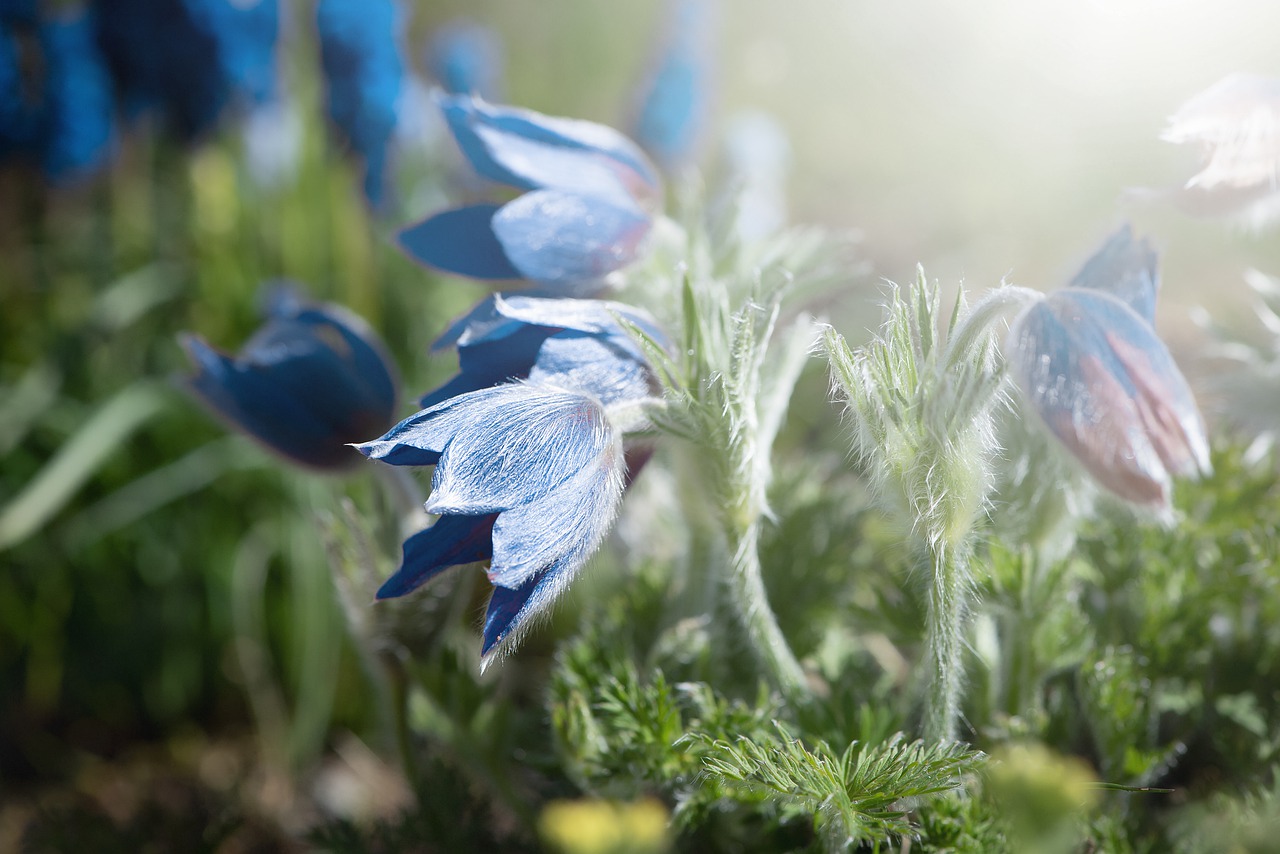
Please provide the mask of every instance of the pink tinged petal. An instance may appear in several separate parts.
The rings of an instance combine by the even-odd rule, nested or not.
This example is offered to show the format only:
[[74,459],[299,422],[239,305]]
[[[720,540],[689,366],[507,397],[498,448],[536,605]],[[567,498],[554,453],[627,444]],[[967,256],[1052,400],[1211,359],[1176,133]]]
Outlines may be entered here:
[[1068,288],[1028,308],[1010,328],[1010,364],[1015,379],[1052,432],[1103,486],[1122,497],[1141,505],[1168,506],[1171,475],[1209,471],[1208,449],[1203,424],[1188,387],[1167,349],[1147,323],[1123,302],[1104,293]]
[[493,230],[511,263],[531,280],[547,283],[584,283],[599,280],[635,260],[652,225],[651,219],[629,203],[619,204],[612,200],[550,190],[527,193],[504,206],[493,218]]
[[423,427],[435,434],[430,443],[442,442],[444,450],[433,476],[432,493],[425,507],[431,513],[477,514],[504,511],[543,497],[599,458],[612,441],[612,433],[600,402],[583,395],[516,383],[467,393],[435,408],[440,413]]

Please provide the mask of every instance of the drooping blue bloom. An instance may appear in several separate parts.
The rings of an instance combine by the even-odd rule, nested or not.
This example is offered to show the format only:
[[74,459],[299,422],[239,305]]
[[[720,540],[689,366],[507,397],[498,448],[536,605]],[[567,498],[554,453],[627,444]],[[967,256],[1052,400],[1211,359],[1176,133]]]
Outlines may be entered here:
[[405,419],[380,439],[356,446],[365,456],[395,465],[435,466],[427,511],[441,516],[438,522],[406,541],[402,566],[378,591],[378,599],[406,594],[450,566],[490,559],[488,576],[494,587],[483,629],[482,668],[507,649],[566,588],[600,544],[615,515],[623,489],[626,465],[620,436],[597,397],[569,390],[530,383],[510,383],[461,394]]
[[270,295],[267,306],[268,322],[250,339],[237,357],[214,350],[196,335],[183,335],[182,342],[198,371],[184,383],[208,407],[232,426],[295,462],[318,469],[338,469],[352,465],[360,459],[347,445],[380,434],[393,419],[397,401],[397,374],[381,342],[363,320],[340,306],[305,302],[290,288],[278,288]]
[[405,72],[401,49],[403,10],[396,0],[319,0],[316,17],[322,64],[327,90],[326,109],[333,126],[342,140],[361,160],[365,169],[363,184],[365,196],[374,207],[382,205],[387,188],[392,139],[397,125],[397,105]]
[[637,145],[611,128],[589,122],[549,117],[527,110],[494,106],[469,95],[440,95],[439,100],[450,129],[473,168],[484,177],[528,192],[503,205],[483,204],[441,212],[400,232],[400,243],[413,258],[448,272],[483,279],[527,279],[568,292],[598,289],[610,275],[639,257],[661,198],[661,185],[655,168]]
[[113,72],[129,115],[157,111],[171,130],[185,141],[196,141],[212,132],[228,106],[263,102],[274,94],[276,77],[276,47],[279,30],[279,0],[94,0],[98,24],[98,39]]
[[633,135],[636,141],[670,174],[693,161],[705,130],[712,96],[712,68],[716,51],[714,43],[715,12],[712,0],[672,0],[660,51],[653,68],[641,89],[640,105],[634,124]]
[[649,314],[626,304],[595,300],[550,298],[498,293],[487,298],[455,323],[433,345],[433,351],[456,347],[459,357],[459,374],[420,400],[425,408],[460,394],[520,378],[589,392],[606,405],[623,400],[644,398],[653,394],[652,373],[646,357],[624,323],[636,328],[660,345],[666,346],[666,336]]
[[451,22],[437,29],[431,38],[426,51],[426,65],[442,88],[450,94],[471,94],[491,100],[500,98],[503,74],[503,53],[499,38],[493,30],[476,22],[463,19]]
[[1211,470],[1204,424],[1188,384],[1150,323],[1158,284],[1155,253],[1145,241],[1134,241],[1127,227],[1112,237],[1065,288],[1029,305],[1010,326],[1007,349],[1011,372],[1027,400],[1064,447],[1073,454],[1104,488],[1132,502],[1160,509],[1169,508],[1172,476],[1204,474]]

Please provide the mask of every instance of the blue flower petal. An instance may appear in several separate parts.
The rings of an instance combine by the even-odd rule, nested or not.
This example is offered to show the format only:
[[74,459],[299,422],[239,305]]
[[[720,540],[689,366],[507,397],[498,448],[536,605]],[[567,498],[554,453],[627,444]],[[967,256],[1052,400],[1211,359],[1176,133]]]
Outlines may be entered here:
[[455,566],[487,560],[493,555],[491,536],[496,514],[480,516],[442,516],[428,528],[413,535],[403,545],[403,555],[400,567],[377,591],[376,598],[380,600],[402,596],[416,589],[446,569]]
[[549,571],[526,580],[518,589],[495,587],[487,609],[483,630],[481,671],[485,670],[505,649],[509,649],[527,629],[531,618],[548,608],[567,587],[570,580]]
[[502,511],[534,501],[551,492],[587,466],[598,464],[602,454],[612,446],[612,432],[599,402],[579,394],[521,384],[508,384],[463,395],[437,407],[437,414],[418,429],[435,432],[430,445],[441,445],[443,452],[433,475],[432,492],[426,505],[428,512],[474,514]]
[[707,0],[677,0],[662,54],[651,77],[646,81],[642,101],[634,127],[634,139],[670,173],[691,160],[709,114],[711,63],[714,53],[712,4]]
[[524,278],[522,273],[511,264],[493,231],[492,220],[500,205],[481,204],[438,213],[417,224],[404,229],[398,235],[399,244],[414,259],[443,271],[480,279],[495,280]]
[[1163,343],[1146,321],[1124,302],[1104,292],[1073,288],[1060,291],[1026,309],[1010,328],[1008,348],[1012,373],[1028,400],[1053,433],[1101,484],[1130,502],[1167,507],[1172,475],[1209,471],[1208,449],[1203,423],[1187,383]]
[[469,95],[442,95],[439,103],[464,154],[478,173],[492,180],[527,190],[584,188],[591,193],[611,195],[621,190],[635,200],[657,200],[661,185],[655,168],[637,145],[612,128],[587,121],[550,117],[526,110],[491,105]]
[[1155,305],[1159,287],[1158,254],[1146,239],[1134,241],[1131,227],[1125,224],[1085,263],[1068,286],[1106,292],[1125,302],[1149,323],[1154,323]]
[[603,337],[570,330],[548,337],[540,347],[535,364],[529,374],[530,382],[589,392],[606,405],[625,400],[639,400],[653,395],[652,371],[631,340],[621,336]]
[[594,283],[636,259],[652,225],[650,218],[628,203],[618,204],[611,200],[555,190],[541,190],[526,194],[503,206],[492,218],[493,231],[514,267],[531,280],[551,284]]
[[459,375],[422,398],[421,406],[428,407],[463,393],[527,377],[543,343],[555,331],[546,328],[516,324],[507,321],[514,327],[509,334],[487,338],[458,348],[459,356]]
[[185,382],[191,391],[217,414],[277,452],[305,465],[326,469],[347,466],[359,460],[346,445],[384,430],[396,407],[397,387],[395,372],[379,341],[359,318],[336,306],[311,305],[292,297],[277,297],[270,306],[271,320],[248,341],[238,357],[230,357],[211,348],[196,336],[184,335],[181,340],[198,371]]
[[488,576],[495,585],[516,588],[533,576],[554,565],[560,573],[574,574],[596,550],[613,521],[623,489],[625,463],[619,443],[612,437],[610,443],[587,464],[545,496],[501,513],[493,529],[493,560]]

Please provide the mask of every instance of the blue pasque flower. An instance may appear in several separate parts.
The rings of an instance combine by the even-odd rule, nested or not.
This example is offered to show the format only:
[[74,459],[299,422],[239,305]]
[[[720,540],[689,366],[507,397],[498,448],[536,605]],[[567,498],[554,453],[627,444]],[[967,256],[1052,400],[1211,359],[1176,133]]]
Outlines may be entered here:
[[442,518],[405,542],[403,566],[378,590],[378,599],[404,595],[450,566],[489,559],[488,577],[494,586],[483,629],[483,667],[524,632],[533,617],[547,608],[567,587],[598,546],[612,523],[623,488],[626,467],[620,431],[613,426],[603,404],[593,395],[546,385],[510,383],[458,395],[404,420],[380,439],[356,446],[366,456],[395,465],[436,465],[426,510]]
[[1204,423],[1186,380],[1152,327],[1158,282],[1156,253],[1145,240],[1135,241],[1127,226],[1114,235],[1087,263],[1067,287],[1032,303],[1013,321],[1006,348],[1012,375],[1028,401],[1056,437],[1106,489],[1133,503],[1168,510],[1172,476],[1206,473],[1211,469]]
[[624,324],[634,327],[659,344],[666,347],[666,336],[648,313],[623,303],[595,300],[539,297],[498,293],[487,298],[456,322],[433,345],[433,351],[455,348],[459,356],[459,373],[445,384],[424,396],[419,403],[426,408],[460,394],[520,378],[588,391],[607,405],[626,399],[644,398],[652,393],[652,373],[644,355]]
[[529,279],[567,292],[598,290],[609,275],[635,260],[642,251],[662,195],[656,169],[636,144],[611,128],[590,122],[549,117],[531,111],[490,105],[470,95],[441,95],[438,99],[452,133],[473,168],[484,177],[528,192],[505,204],[482,204],[444,211],[400,232],[400,243],[413,258],[445,271],[482,279]]
[[404,16],[401,5],[393,0],[320,0],[317,6],[316,19],[327,91],[326,109],[333,126],[343,141],[362,160],[365,170],[363,184],[365,196],[374,207],[383,202],[387,184],[392,141],[397,123],[397,106],[405,74],[400,44]]
[[422,400],[426,409],[396,426],[380,439],[357,447],[368,456],[395,465],[436,466],[428,511],[441,515],[436,523],[405,541],[401,566],[376,593],[379,599],[405,595],[451,566],[489,560],[494,590],[484,628],[485,663],[520,636],[529,619],[550,605],[599,545],[612,520],[625,480],[647,460],[647,448],[626,458],[616,415],[654,394],[654,376],[645,355],[628,330],[633,329],[660,346],[667,346],[664,334],[647,313],[615,302],[494,294],[458,321],[436,343],[436,348],[455,347],[459,354],[460,374]]
[[397,400],[397,373],[381,342],[362,319],[337,305],[308,303],[288,288],[278,288],[268,297],[268,322],[251,338],[238,356],[229,356],[210,347],[199,337],[187,334],[181,340],[198,371],[184,383],[208,407],[234,427],[295,462],[319,469],[340,469],[360,460],[347,445],[379,434],[393,421]]

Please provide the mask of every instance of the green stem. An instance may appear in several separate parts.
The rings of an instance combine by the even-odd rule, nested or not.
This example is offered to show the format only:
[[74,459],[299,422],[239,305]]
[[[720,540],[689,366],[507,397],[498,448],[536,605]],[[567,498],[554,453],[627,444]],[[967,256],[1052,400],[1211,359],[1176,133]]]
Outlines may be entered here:
[[927,643],[931,678],[925,709],[924,736],[927,741],[942,743],[955,741],[964,682],[964,627],[969,589],[968,550],[952,548],[943,541],[930,548],[932,575],[928,601],[927,625],[928,633]]
[[729,546],[732,563],[731,583],[733,600],[755,653],[766,668],[775,685],[790,699],[802,700],[810,695],[810,689],[803,670],[780,628],[769,602],[763,580],[758,548],[760,522],[756,520],[730,533]]

